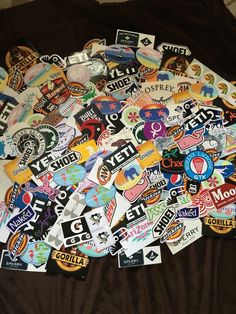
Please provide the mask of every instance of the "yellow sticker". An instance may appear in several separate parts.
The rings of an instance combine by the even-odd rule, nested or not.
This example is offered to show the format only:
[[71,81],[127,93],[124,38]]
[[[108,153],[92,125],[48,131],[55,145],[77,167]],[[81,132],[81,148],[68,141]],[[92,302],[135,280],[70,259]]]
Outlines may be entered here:
[[19,164],[19,159],[17,158],[4,165],[5,171],[10,179],[14,182],[16,182],[21,185],[29,181],[31,178],[33,174],[29,168],[28,168],[21,170],[19,167],[18,162]]
[[82,163],[86,161],[87,159],[98,151],[98,146],[96,144],[95,140],[90,140],[88,141],[83,143],[79,145],[72,147],[71,148],[72,151],[75,151],[81,153],[81,157],[78,163]]
[[152,166],[159,162],[162,158],[162,157],[158,150],[152,142],[153,141],[148,141],[136,147],[140,155],[140,157],[136,160],[138,160],[142,168],[144,168]]

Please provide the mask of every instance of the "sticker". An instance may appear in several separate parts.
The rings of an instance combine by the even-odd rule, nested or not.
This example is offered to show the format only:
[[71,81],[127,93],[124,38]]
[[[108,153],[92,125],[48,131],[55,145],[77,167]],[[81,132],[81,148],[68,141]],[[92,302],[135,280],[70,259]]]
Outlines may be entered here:
[[155,146],[152,142],[153,141],[146,141],[146,142],[138,146],[137,149],[139,153],[139,158],[137,159],[143,169],[154,165],[158,163],[162,158],[161,154],[159,152]]
[[20,185],[24,184],[25,183],[31,179],[32,173],[30,169],[28,167],[24,168],[19,168],[19,159],[17,158],[13,160],[4,165],[5,172],[12,181],[12,182],[16,182]]
[[130,142],[129,142],[109,155],[109,156],[104,158],[104,163],[108,168],[112,174],[114,173],[128,164],[139,156],[139,154],[136,149],[134,145]]
[[101,250],[101,251],[97,249],[94,243],[94,241],[87,241],[89,242],[82,243],[77,246],[79,250],[80,251],[84,254],[88,256],[98,258],[106,256],[109,252],[108,249]]
[[127,165],[122,168],[119,172],[115,179],[115,185],[117,189],[121,190],[125,190],[129,189],[133,187],[139,182],[142,177],[143,170],[142,168],[137,160],[134,160]]
[[212,201],[213,202],[216,209],[219,209],[228,205],[232,203],[236,202],[236,187],[234,184],[226,183],[225,183],[220,186],[214,188],[210,190],[209,189],[209,194]]
[[89,140],[83,143],[81,143],[72,147],[71,150],[79,153],[80,154],[81,154],[80,158],[79,163],[84,163],[85,161],[87,162],[89,158],[95,154],[98,150],[98,148],[94,139],[90,140]]
[[179,239],[183,234],[185,227],[183,222],[173,221],[169,226],[166,231],[162,238],[161,237],[160,242],[161,244],[167,242],[173,242]]
[[27,247],[23,254],[20,256],[21,260],[25,262],[25,263],[32,264],[36,266],[39,266],[46,263],[50,254],[51,248],[43,242],[39,241],[35,241],[37,242],[29,242]]
[[88,206],[94,208],[100,207],[105,205],[110,202],[113,197],[115,196],[116,192],[116,190],[114,186],[110,186],[112,187],[110,189],[106,189],[105,187],[99,185],[89,190],[87,194],[86,193],[85,201],[87,205]]
[[159,52],[153,49],[149,48],[139,48],[136,53],[136,57],[139,62],[143,65],[147,67],[152,69],[156,69],[159,68],[160,64],[161,64],[162,54]]
[[158,238],[162,237],[165,232],[169,226],[173,221],[175,218],[176,213],[174,207],[170,207],[170,205],[163,213],[159,219],[157,221],[154,226],[152,230],[152,235],[153,233],[154,238]]
[[183,173],[184,171],[184,159],[185,155],[180,153],[179,149],[176,147],[169,150],[165,150],[164,148],[162,155],[163,158],[160,163],[161,167],[161,169],[165,174],[165,172],[170,173]]
[[61,186],[68,186],[79,183],[80,182],[83,180],[86,174],[86,169],[80,165],[74,164],[71,165],[66,167],[58,171],[54,174],[53,175],[53,181],[57,184]]
[[57,145],[59,141],[59,135],[57,131],[53,126],[44,124],[42,124],[36,127],[36,128],[44,137],[46,141],[46,152],[49,152],[54,149]]
[[192,85],[189,91],[192,97],[203,101],[207,101],[215,99],[218,95],[218,91],[217,90],[213,85],[201,83],[197,83]]
[[98,109],[100,110],[103,115],[110,115],[116,113],[120,111],[122,107],[122,105],[120,101],[111,96],[96,96],[91,102],[91,104],[95,104]]
[[101,157],[97,157],[97,158],[94,165],[89,174],[87,177],[90,181],[94,182],[97,184],[101,185],[106,188],[109,189],[110,189],[118,173],[112,174],[110,172],[106,165],[103,164],[103,160]]
[[135,106],[129,106],[123,110],[122,115],[122,121],[126,126],[130,128],[137,124],[139,122],[141,122],[141,118],[139,114],[139,108]]
[[231,203],[233,204],[229,204],[224,207],[213,210],[212,210],[209,212],[212,217],[217,218],[224,219],[228,219],[232,218],[236,216],[236,207],[235,203]]
[[25,208],[16,215],[15,215],[12,217],[11,218],[6,225],[9,230],[13,233],[14,233],[20,228],[27,223],[35,216],[35,212],[32,208],[31,206],[28,206]]
[[186,173],[188,177],[194,180],[198,181],[202,181],[206,180],[211,177],[212,174],[214,170],[214,164],[210,156],[206,153],[202,151],[198,150],[197,150],[190,153],[185,157],[183,166]]
[[70,220],[61,222],[61,226],[62,230],[65,241],[65,245],[66,247],[73,246],[80,243],[85,242],[86,242],[92,239],[92,237],[85,219],[83,216]]
[[22,155],[27,147],[29,147],[33,149],[32,156],[32,158],[37,158],[42,155],[45,151],[46,147],[46,142],[44,137],[40,132],[35,129],[31,128],[24,128],[24,129],[17,131],[13,136],[13,141],[17,148],[18,154]]
[[149,181],[148,181],[146,172],[143,172],[142,177],[139,181],[134,187],[127,189],[123,192],[123,196],[131,203],[137,201],[141,194],[145,191],[149,184]]
[[80,252],[76,245],[73,246],[69,248],[65,248],[63,245],[60,249],[61,250],[56,250],[52,249],[46,266],[47,271],[57,273],[63,274],[69,276],[74,276],[74,277],[82,280],[86,279],[86,278],[88,274],[90,263],[89,257]]
[[199,208],[197,207],[189,207],[191,208],[186,208],[178,209],[176,217],[176,221],[178,219],[182,220],[183,219],[195,219],[199,218]]
[[226,219],[214,218],[209,215],[203,218],[203,235],[208,234],[209,234],[209,229],[213,231],[214,233],[214,235],[225,235],[228,237],[234,237],[235,235],[235,230],[232,230],[236,228],[235,219],[235,218]]
[[54,64],[59,68],[63,70],[66,68],[66,62],[57,54],[54,54],[50,55],[44,55],[39,57],[40,61],[46,63],[50,64]]
[[29,236],[19,231],[17,233],[12,235],[8,241],[8,244],[7,244],[9,256],[12,261],[15,261],[17,257],[21,256],[24,252],[25,251],[29,240]]
[[161,258],[160,246],[148,246],[138,251],[130,256],[131,257],[126,257],[125,252],[119,253],[118,256],[118,264],[119,268],[133,267],[138,266],[142,266],[158,264],[162,263]]
[[[47,81],[46,85],[43,86],[40,90],[46,99],[48,99],[51,103],[55,105],[59,105],[63,103],[69,98],[70,94],[66,84],[66,79],[63,73],[63,71],[61,75],[60,71],[58,74],[59,77],[55,79]],[[57,72],[58,72],[58,68],[56,67],[57,68]]]
[[158,81],[172,80],[175,79],[174,74],[170,72],[166,71],[158,71],[157,78]]
[[135,55],[132,49],[126,46],[115,44],[117,45],[112,45],[107,47],[105,51],[105,56],[110,60],[117,63],[126,63],[131,61],[135,59]]
[[187,46],[180,45],[164,42],[161,43],[161,44],[157,46],[157,50],[158,50],[163,54],[166,50],[170,50],[174,52],[174,53],[186,55],[186,56],[191,55],[191,52]]
[[38,158],[33,160],[33,161],[28,164],[28,166],[34,175],[37,179],[39,178],[48,172],[48,169],[47,169],[50,162],[54,159],[50,153],[45,153]]
[[169,114],[169,110],[164,105],[158,104],[149,104],[151,105],[146,105],[141,108],[139,112],[142,119],[146,121],[152,122],[161,121],[165,121]]
[[78,152],[74,152],[70,151],[69,153],[62,155],[62,156],[55,159],[51,162],[48,165],[48,171],[53,173],[65,168],[67,168],[66,167],[78,162],[80,160],[81,154]]
[[197,240],[201,237],[202,237],[202,224],[199,218],[196,220],[190,221],[186,221],[185,224],[185,230],[183,234],[180,239],[174,242],[168,243],[167,244],[172,254],[175,254]]
[[116,33],[116,37],[115,42],[116,44],[125,45],[132,47],[148,47],[152,48],[154,47],[155,37],[156,36],[144,34],[142,33],[132,32],[125,30],[118,29]]
[[78,82],[82,84],[84,84],[90,81],[91,75],[89,69],[85,66],[81,64],[76,64],[71,66],[70,66],[67,71],[67,78],[69,82]]
[[145,122],[144,129],[144,136],[148,139],[155,139],[160,137],[164,137],[164,136],[166,132],[166,128],[165,124],[161,121],[159,122]]
[[[125,75],[127,76],[124,76],[115,80],[110,81],[107,83],[105,88],[104,91],[111,94],[118,99],[123,99],[128,97],[128,89],[133,82],[133,78],[131,76]],[[114,93],[119,92],[122,91],[124,96],[116,97],[119,96]]]
[[55,127],[57,132],[58,132],[59,136],[59,141],[55,148],[54,147],[54,151],[60,151],[66,149],[70,141],[74,139],[76,134],[76,130],[74,128],[67,125],[65,124],[67,123],[64,123],[60,124]]

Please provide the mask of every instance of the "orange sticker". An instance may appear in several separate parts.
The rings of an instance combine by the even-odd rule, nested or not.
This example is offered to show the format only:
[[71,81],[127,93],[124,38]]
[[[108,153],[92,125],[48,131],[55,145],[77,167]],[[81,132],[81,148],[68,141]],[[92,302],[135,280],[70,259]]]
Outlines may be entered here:
[[140,155],[140,157],[136,160],[138,160],[142,168],[144,168],[152,166],[162,160],[162,157],[158,150],[152,142],[153,141],[148,141],[136,147]]
[[10,179],[14,182],[16,182],[21,185],[29,181],[31,178],[33,174],[29,168],[28,167],[25,169],[20,169],[18,164],[19,162],[19,158],[17,158],[4,165],[5,171]]

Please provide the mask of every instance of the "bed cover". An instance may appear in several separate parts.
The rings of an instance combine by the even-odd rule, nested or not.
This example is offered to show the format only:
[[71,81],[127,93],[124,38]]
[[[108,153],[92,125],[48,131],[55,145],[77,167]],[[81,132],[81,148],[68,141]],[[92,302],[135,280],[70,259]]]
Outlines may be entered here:
[[[177,254],[173,256],[166,246],[162,246],[162,264],[151,266],[122,269],[118,269],[116,258],[107,257],[92,263],[87,280],[83,281],[60,275],[0,270],[0,314],[16,314],[81,313],[85,314],[94,313],[117,313],[138,314],[151,313],[170,314],[174,313],[187,314],[228,314],[236,312],[235,288],[236,260],[236,244],[234,240],[211,237],[203,237]],[[29,39],[43,55],[55,53],[65,56],[72,52],[81,50],[84,44],[91,38],[106,38],[109,45],[114,43],[117,28],[156,35],[156,43],[167,42],[187,45],[197,59],[229,81],[235,80],[236,56],[236,26],[235,19],[225,7],[222,0],[139,0],[123,3],[101,5],[91,0],[44,0],[31,3],[0,12],[0,50],[22,37]]]

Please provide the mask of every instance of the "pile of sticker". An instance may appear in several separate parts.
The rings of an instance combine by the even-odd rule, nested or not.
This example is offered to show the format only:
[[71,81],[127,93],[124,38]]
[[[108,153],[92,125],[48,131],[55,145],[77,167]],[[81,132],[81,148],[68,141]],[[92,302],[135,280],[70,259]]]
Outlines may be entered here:
[[160,244],[166,243],[173,255],[204,235],[236,238],[236,174],[235,169],[236,143],[236,82],[229,83],[192,56],[188,47],[161,42],[154,50],[155,36],[118,30],[114,45],[107,46],[105,40],[94,39],[86,43],[82,51],[73,53],[63,59],[57,54],[41,56],[31,43],[22,40],[9,47],[0,57],[0,161],[1,169],[0,192],[0,241],[2,245],[0,267],[16,270],[57,272],[85,279],[92,259],[109,255],[118,257],[118,267],[126,267],[161,263]]

